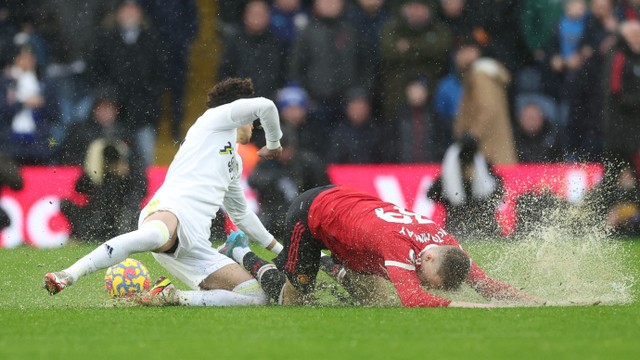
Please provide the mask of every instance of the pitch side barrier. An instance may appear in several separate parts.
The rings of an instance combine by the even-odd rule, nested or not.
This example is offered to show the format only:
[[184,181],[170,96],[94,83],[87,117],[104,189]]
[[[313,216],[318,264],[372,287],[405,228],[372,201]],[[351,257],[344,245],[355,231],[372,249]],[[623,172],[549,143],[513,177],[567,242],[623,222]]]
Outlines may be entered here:
[[[20,191],[14,191],[6,187],[1,191],[0,204],[11,218],[11,226],[0,233],[0,247],[10,248],[25,245],[41,248],[63,247],[69,240],[70,227],[67,219],[60,213],[60,203],[65,197],[80,205],[87,199],[74,191],[74,186],[82,171],[80,167],[25,167],[21,169],[24,180],[24,188]],[[425,194],[440,172],[440,165],[330,165],[328,171],[331,181],[336,184],[346,184],[378,196],[385,200],[429,217],[442,225],[445,216],[442,208],[426,198]],[[589,189],[602,180],[603,168],[600,163],[583,164],[524,164],[496,167],[496,172],[504,179],[505,197],[497,215],[503,234],[507,235],[514,231],[516,221],[515,204],[518,196],[527,192],[547,189],[573,202],[579,201]],[[147,172],[148,180],[148,191],[144,204],[162,183],[166,174],[167,167],[150,167]],[[255,194],[246,183],[246,177],[242,178],[243,183],[250,205],[255,211],[259,210]]]

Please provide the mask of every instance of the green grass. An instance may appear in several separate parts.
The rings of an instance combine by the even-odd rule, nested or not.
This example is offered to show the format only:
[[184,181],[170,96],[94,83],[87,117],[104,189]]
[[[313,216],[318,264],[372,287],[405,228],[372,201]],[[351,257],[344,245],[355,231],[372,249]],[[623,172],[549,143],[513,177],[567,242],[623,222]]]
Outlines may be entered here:
[[[180,307],[142,308],[114,302],[107,298],[102,281],[103,272],[90,275],[68,290],[50,298],[41,287],[42,277],[47,271],[66,267],[93,247],[85,245],[72,245],[60,249],[40,250],[25,247],[0,251],[0,359],[120,359],[124,358],[231,359],[336,359],[407,359],[413,357],[431,359],[640,359],[640,304],[637,300],[625,305],[577,307],[504,308],[487,310],[465,309],[428,309],[329,307],[308,307],[192,308]],[[623,242],[630,255],[628,260],[632,273],[640,271],[640,241]],[[148,253],[134,256],[144,262],[154,278],[164,273]],[[473,253],[481,254],[496,245],[474,244],[466,247]]]

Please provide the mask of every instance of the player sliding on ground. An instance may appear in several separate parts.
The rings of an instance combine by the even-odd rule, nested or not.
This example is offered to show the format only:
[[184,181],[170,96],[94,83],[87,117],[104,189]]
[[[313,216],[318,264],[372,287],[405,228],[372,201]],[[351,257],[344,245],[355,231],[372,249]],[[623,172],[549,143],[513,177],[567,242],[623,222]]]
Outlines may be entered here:
[[[44,278],[44,287],[53,295],[70,286],[83,276],[119,263],[133,253],[152,251],[156,260],[173,275],[195,290],[178,292],[180,305],[254,305],[267,303],[268,299],[254,278],[240,266],[210,246],[210,224],[219,209],[223,205],[234,223],[263,246],[277,254],[283,248],[265,228],[254,213],[249,210],[240,181],[242,162],[238,155],[236,142],[247,144],[251,138],[254,120],[259,119],[265,131],[266,145],[257,153],[267,159],[279,156],[282,150],[279,141],[282,135],[276,106],[271,100],[253,97],[253,85],[250,79],[230,78],[219,83],[208,92],[208,108],[189,130],[169,168],[164,182],[140,214],[138,229],[109,240],[65,270],[46,274]],[[144,303],[151,300],[143,298]]]
[[[231,256],[253,274],[270,297],[281,304],[302,304],[311,298],[317,273],[320,267],[336,278],[350,294],[359,297],[358,301],[368,304],[377,304],[386,295],[386,279],[391,281],[403,306],[412,307],[492,307],[492,304],[453,301],[430,293],[421,288],[450,290],[458,288],[465,281],[486,298],[524,302],[532,304],[536,302],[534,298],[506,283],[490,278],[472,261],[453,236],[427,218],[396,206],[364,193],[342,186],[328,186],[309,190],[298,197],[291,206],[287,214],[286,223],[290,237],[285,239],[283,251],[274,259],[275,266],[260,258],[248,249],[246,236],[235,234],[229,237],[223,252]],[[342,270],[340,266],[333,266],[329,257],[321,257],[321,249],[327,249],[347,270]]]

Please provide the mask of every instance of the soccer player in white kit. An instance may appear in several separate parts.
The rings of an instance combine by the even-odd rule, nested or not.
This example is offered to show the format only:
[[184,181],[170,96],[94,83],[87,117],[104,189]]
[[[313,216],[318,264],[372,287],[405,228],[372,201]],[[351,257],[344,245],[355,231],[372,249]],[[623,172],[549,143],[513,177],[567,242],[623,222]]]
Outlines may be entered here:
[[[229,258],[219,253],[210,243],[210,224],[220,207],[224,206],[232,221],[252,239],[277,254],[282,250],[282,245],[275,240],[248,206],[240,181],[242,161],[237,152],[237,143],[246,144],[250,141],[254,120],[259,119],[265,133],[266,145],[258,151],[259,156],[268,159],[280,156],[282,149],[279,141],[282,135],[277,109],[272,101],[261,97],[253,97],[253,84],[250,79],[230,78],[217,84],[208,93],[207,109],[191,127],[168,169],[165,181],[141,212],[137,230],[110,239],[66,269],[46,274],[44,278],[45,288],[53,295],[76,282],[80,277],[119,263],[133,253],[152,251],[155,258],[163,267],[190,287],[194,291],[171,290],[171,304],[198,306],[253,305],[267,304],[268,299],[252,275]],[[163,284],[153,290],[162,291],[170,284],[165,278]]]

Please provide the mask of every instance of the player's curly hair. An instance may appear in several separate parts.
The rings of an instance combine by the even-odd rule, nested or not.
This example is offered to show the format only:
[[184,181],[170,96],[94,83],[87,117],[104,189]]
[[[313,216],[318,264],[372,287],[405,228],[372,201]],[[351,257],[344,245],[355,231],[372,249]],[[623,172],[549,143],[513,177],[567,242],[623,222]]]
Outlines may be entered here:
[[208,99],[206,104],[208,108],[211,108],[232,102],[238,99],[252,97],[254,94],[254,86],[252,80],[249,78],[226,78],[210,89],[207,95]]
[[436,274],[442,279],[442,290],[455,290],[459,288],[463,281],[467,278],[471,268],[470,260],[468,256],[461,248],[455,246],[451,246],[442,249],[441,258],[441,264]]

